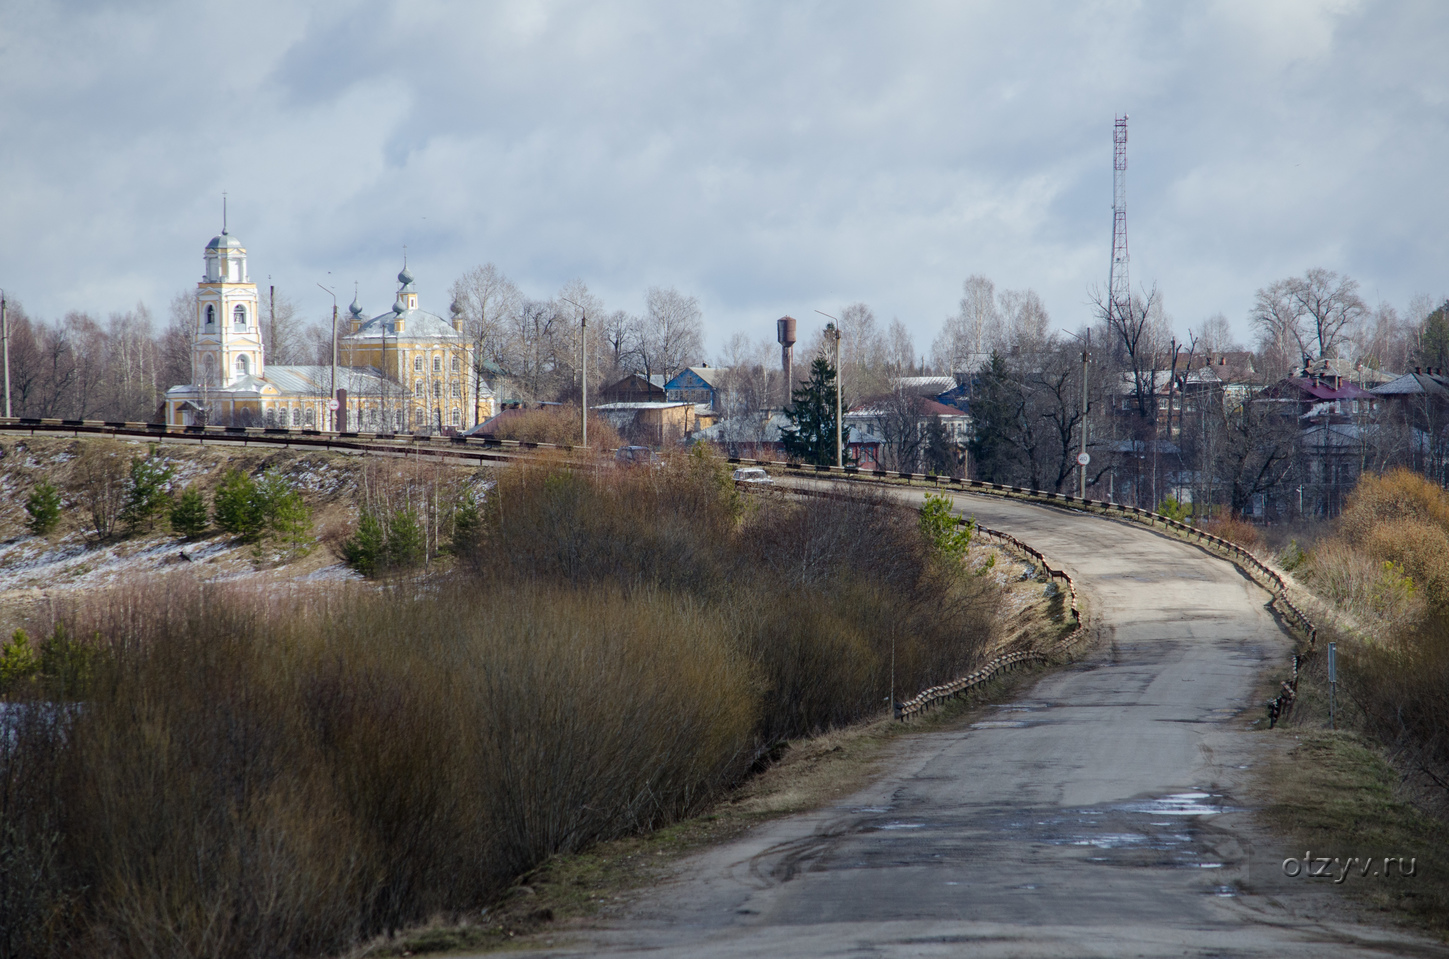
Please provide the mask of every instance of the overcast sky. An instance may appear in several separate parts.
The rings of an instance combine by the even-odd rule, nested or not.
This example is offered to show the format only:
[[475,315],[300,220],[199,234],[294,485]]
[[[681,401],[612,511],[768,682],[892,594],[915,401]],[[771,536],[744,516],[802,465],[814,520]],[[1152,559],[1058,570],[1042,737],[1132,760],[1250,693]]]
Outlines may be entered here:
[[220,229],[222,191],[257,282],[273,282],[314,317],[331,311],[317,281],[334,284],[345,307],[356,280],[370,314],[390,307],[404,244],[426,308],[446,315],[448,286],[467,267],[494,261],[530,295],[544,297],[578,276],[612,308],[641,311],[647,287],[672,285],[701,299],[711,348],[737,329],[772,338],[774,318],[867,301],[884,321],[900,316],[924,352],[972,272],[1008,288],[1036,288],[1060,327],[1083,322],[1090,288],[1105,285],[1110,255],[1113,115],[1130,113],[1128,216],[1133,284],[1158,284],[1179,329],[1222,311],[1245,338],[1253,292],[1265,283],[1319,265],[1357,277],[1370,303],[1444,294],[1449,180],[1449,5],[1436,2],[874,3],[265,2],[0,0],[0,285],[35,315],[126,310],[142,299],[163,319],[170,296],[200,279],[202,247]]

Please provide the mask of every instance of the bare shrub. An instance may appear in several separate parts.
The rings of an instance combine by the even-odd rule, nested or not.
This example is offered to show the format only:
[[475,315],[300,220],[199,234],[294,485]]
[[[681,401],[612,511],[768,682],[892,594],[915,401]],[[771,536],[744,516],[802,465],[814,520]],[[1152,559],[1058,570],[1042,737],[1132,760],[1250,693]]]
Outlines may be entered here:
[[1391,633],[1419,622],[1425,610],[1423,595],[1399,564],[1374,558],[1349,546],[1339,539],[1323,541],[1310,555],[1304,573],[1311,586],[1342,609],[1376,632]]
[[[75,630],[97,637],[103,653],[83,710],[71,713],[64,736],[23,742],[0,758],[0,783],[27,787],[5,824],[57,824],[56,882],[11,907],[25,914],[16,929],[54,931],[57,951],[129,956],[309,955],[334,952],[381,931],[482,905],[544,857],[693,813],[749,766],[756,712],[752,670],[717,620],[703,609],[662,596],[621,597],[614,591],[537,585],[497,594],[446,584],[439,595],[418,596],[416,585],[382,593],[354,590],[276,605],[261,597],[175,578],[146,588],[141,583],[60,615]],[[45,847],[0,846],[12,860],[45,865]],[[56,789],[22,772],[54,764]],[[81,908],[56,917],[65,894],[81,897]]]
[[1260,543],[1260,534],[1258,528],[1249,522],[1233,515],[1229,515],[1204,521],[1199,524],[1204,531],[1234,543],[1247,549],[1252,549]]
[[[576,406],[563,405],[543,407],[507,417],[500,421],[493,435],[497,438],[562,445],[578,445],[582,442],[580,409]],[[590,447],[598,449],[614,449],[625,444],[608,420],[591,413],[588,420]]]

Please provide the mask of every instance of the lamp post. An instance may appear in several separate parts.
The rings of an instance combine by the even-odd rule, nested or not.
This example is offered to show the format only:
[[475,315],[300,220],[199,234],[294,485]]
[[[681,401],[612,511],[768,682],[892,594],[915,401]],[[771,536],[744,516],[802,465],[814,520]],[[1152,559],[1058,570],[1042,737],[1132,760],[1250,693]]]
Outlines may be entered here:
[[0,341],[3,345],[4,389],[4,414],[6,418],[12,417],[11,400],[11,383],[10,378],[8,318],[4,291],[0,289]]
[[331,415],[331,431],[336,431],[337,421],[337,415],[333,405],[337,403],[337,390],[336,386],[338,354],[337,347],[337,320],[338,316],[335,292],[318,282],[318,286],[328,292],[333,301],[332,312],[332,349],[331,380],[328,410]]
[[581,342],[580,346],[581,364],[581,446],[588,449],[587,420],[587,319],[586,308],[574,300],[563,296],[564,300],[579,309],[581,320]]
[[826,325],[825,336],[833,342],[834,350],[836,389],[836,415],[835,419],[836,437],[836,468],[843,468],[842,393],[842,373],[840,359],[841,330],[838,325],[839,319],[822,311],[814,311],[835,321]]
[[1063,330],[1083,343],[1082,358],[1082,418],[1078,461],[1079,467],[1079,498],[1085,499],[1085,492],[1087,465],[1090,460],[1086,451],[1088,428],[1088,366],[1090,351],[1090,337],[1091,331],[1089,327],[1084,337],[1070,331]]

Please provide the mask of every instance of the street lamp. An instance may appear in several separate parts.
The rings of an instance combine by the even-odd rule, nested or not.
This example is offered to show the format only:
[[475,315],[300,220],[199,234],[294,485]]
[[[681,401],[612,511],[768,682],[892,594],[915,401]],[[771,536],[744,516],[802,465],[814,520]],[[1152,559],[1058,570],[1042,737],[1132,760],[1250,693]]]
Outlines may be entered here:
[[1077,334],[1065,331],[1083,343],[1082,360],[1082,421],[1079,454],[1077,460],[1079,467],[1079,498],[1086,500],[1085,492],[1087,464],[1091,461],[1086,451],[1087,443],[1088,405],[1088,365],[1090,350],[1090,335],[1091,331],[1090,326],[1086,332],[1085,339]]
[[333,301],[332,312],[332,346],[331,385],[328,409],[331,414],[331,431],[336,431],[337,423],[337,416],[334,404],[337,404],[337,390],[336,386],[338,357],[337,352],[337,325],[338,313],[335,292],[318,282],[318,286],[330,295]]
[[836,391],[836,415],[835,419],[836,435],[836,468],[843,468],[842,407],[842,374],[840,358],[841,329],[837,326],[839,322],[838,318],[818,310],[814,311],[835,321],[826,325],[825,336],[833,342],[834,348]]
[[565,301],[573,305],[580,310],[581,318],[581,420],[582,447],[588,449],[587,422],[587,318],[585,307],[571,298],[563,297]]
[[0,289],[0,343],[3,343],[4,387],[4,414],[6,418],[12,417],[11,402],[11,390],[9,352],[9,341],[8,319],[4,291]]

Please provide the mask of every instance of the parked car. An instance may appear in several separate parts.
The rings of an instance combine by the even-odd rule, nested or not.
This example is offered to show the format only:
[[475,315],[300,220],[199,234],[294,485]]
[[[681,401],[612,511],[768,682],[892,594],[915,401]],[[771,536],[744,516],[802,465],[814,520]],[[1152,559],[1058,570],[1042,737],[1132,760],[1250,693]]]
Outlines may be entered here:
[[733,473],[733,479],[737,482],[759,484],[771,484],[772,480],[764,468],[752,467],[736,469]]
[[645,466],[658,463],[658,457],[651,448],[644,446],[624,446],[615,451],[615,465],[622,468],[629,468],[637,466]]

